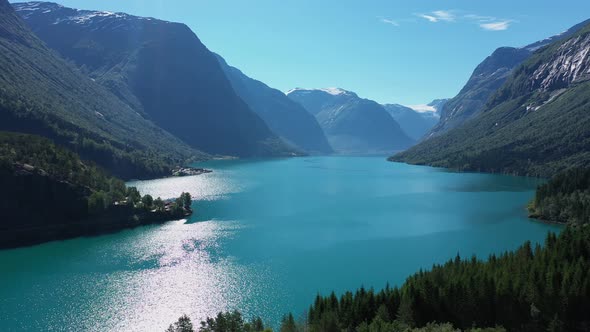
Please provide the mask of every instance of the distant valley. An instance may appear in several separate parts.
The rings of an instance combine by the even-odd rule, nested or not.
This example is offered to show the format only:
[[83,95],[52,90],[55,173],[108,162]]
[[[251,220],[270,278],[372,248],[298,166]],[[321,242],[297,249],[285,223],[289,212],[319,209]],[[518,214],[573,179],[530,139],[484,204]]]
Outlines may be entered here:
[[[379,2],[401,18],[374,16],[372,4],[313,4],[237,3],[233,9],[213,1],[176,3],[160,1],[171,12],[148,10],[147,2],[108,2],[119,10],[184,20],[186,24],[117,12],[69,8],[52,2],[0,2],[0,235],[2,277],[0,295],[0,330],[152,331],[185,332],[269,332],[298,332],[587,331],[590,324],[590,161],[590,19],[561,33],[521,47],[498,47],[495,41],[522,40],[482,38],[508,36],[507,30],[525,26],[524,20],[485,16],[457,9],[405,13],[397,2]],[[436,95],[460,73],[472,75],[454,97]],[[482,62],[467,73],[461,56],[477,49]],[[584,18],[571,19],[548,13],[559,24],[570,25]],[[358,19],[364,9],[372,14],[355,22],[342,18],[346,12]],[[543,20],[527,24],[538,33]],[[514,2],[505,11],[511,15],[519,10]]]
[[262,82],[258,81],[247,76],[238,69],[227,64],[223,58],[217,55],[222,68],[226,74],[236,92],[269,126],[273,131],[279,135],[282,139],[303,151],[316,154],[329,154],[333,151],[315,117],[307,112],[300,104],[293,101],[282,92],[278,90],[271,88]]
[[385,109],[399,124],[405,133],[416,141],[422,140],[427,133],[440,121],[440,112],[448,100],[449,99],[439,99],[425,105],[427,109],[417,110],[410,107],[397,104],[387,104],[383,105]]
[[302,105],[310,113],[315,116],[325,133],[332,147],[337,153],[352,154],[381,154],[389,151],[402,150],[412,145],[414,140],[406,134],[392,116],[388,114],[383,106],[374,101],[361,98],[352,92],[337,88],[328,88],[324,89],[294,89],[287,92],[287,96]]
[[[229,65],[222,57],[209,51],[186,25],[125,14],[73,9],[47,2],[15,3],[15,10],[47,45],[112,94],[129,108],[173,135],[191,148],[212,155],[228,155],[242,157],[311,154],[387,154],[405,149],[421,139],[424,134],[438,122],[439,112],[397,112],[392,105],[382,106],[373,101],[356,97],[352,91],[330,101],[332,108],[347,105],[341,111],[327,110],[321,114],[297,93],[287,95],[261,82],[247,76],[238,69]],[[386,117],[385,109],[394,118]]]

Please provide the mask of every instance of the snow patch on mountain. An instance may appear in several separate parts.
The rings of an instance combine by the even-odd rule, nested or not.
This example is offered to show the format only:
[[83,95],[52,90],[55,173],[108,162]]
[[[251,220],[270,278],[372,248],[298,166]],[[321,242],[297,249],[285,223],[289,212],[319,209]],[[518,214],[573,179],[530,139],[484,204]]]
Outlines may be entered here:
[[286,92],[286,95],[288,95],[295,92],[303,93],[308,92],[319,91],[327,93],[331,95],[336,96],[348,94],[355,94],[351,92],[340,88],[331,87],[329,88],[318,88],[314,89],[296,88],[290,90]]
[[42,2],[30,2],[26,3],[22,3],[14,4],[14,6],[18,6],[18,10],[25,13],[20,14],[25,18],[27,18],[32,15],[39,11],[43,10],[42,13],[45,14],[49,13],[55,9],[63,8],[63,6],[58,4],[54,4],[50,7],[48,7]]
[[[88,25],[98,23],[106,23],[99,28],[105,28],[110,25],[108,24],[116,20],[150,21],[154,18],[140,17],[127,14],[107,11],[101,11],[83,10],[67,8],[58,4],[46,2],[29,2],[25,3],[16,3],[12,5],[18,13],[25,19],[29,19],[34,15],[44,15],[55,12],[60,17],[53,22],[54,25],[61,24],[73,24]],[[117,25],[117,27],[121,27],[121,25]]]
[[405,106],[410,108],[419,113],[430,113],[428,112],[436,113],[437,111],[435,107],[427,104],[418,104],[416,105],[405,105]]
[[125,14],[116,13],[107,11],[97,11],[91,12],[78,10],[80,15],[69,16],[67,20],[73,21],[74,23],[81,24],[85,24],[95,19],[112,18],[112,19],[123,18],[127,18]]

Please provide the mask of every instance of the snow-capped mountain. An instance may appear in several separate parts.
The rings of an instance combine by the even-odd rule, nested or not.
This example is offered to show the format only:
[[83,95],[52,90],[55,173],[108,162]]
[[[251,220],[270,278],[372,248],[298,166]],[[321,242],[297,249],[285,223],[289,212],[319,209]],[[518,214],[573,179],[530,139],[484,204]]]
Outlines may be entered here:
[[398,104],[388,104],[382,105],[385,109],[399,124],[404,132],[409,136],[415,140],[420,140],[433,126],[437,124],[440,118],[440,110],[444,105],[448,99],[437,99],[428,104],[405,106]]
[[[315,117],[308,112],[299,104],[291,100],[282,92],[268,86],[264,83],[249,77],[238,69],[229,65],[221,56],[217,55],[221,66],[236,92],[269,126],[274,132],[287,142],[308,153],[317,154],[328,154],[333,152],[324,134]],[[338,94],[337,90],[331,93]]]
[[[27,2],[25,3],[18,3],[13,5],[23,19],[28,20],[43,15],[46,19],[54,20],[52,24],[76,24],[84,26],[88,26],[95,25],[100,23],[100,26],[96,26],[96,29],[129,30],[130,26],[126,24],[122,24],[123,21],[127,21],[127,23],[144,20],[150,21],[156,19],[147,17],[140,17],[118,12],[102,11],[84,10],[65,7],[57,3],[43,2]],[[119,24],[108,25],[116,21]],[[157,20],[161,22],[172,23],[170,22]]]
[[334,150],[339,153],[360,154],[373,154],[405,149],[415,141],[406,135],[395,120],[387,112],[383,106],[371,100],[359,98],[356,93],[339,88],[313,89],[296,88],[287,92],[288,97],[304,106],[311,114],[315,115]]
[[309,93],[314,93],[315,91],[324,92],[334,96],[345,95],[357,96],[356,95],[356,94],[352,92],[343,89],[341,88],[331,87],[329,88],[305,89],[306,88],[295,88],[288,91],[285,93],[288,95],[295,92],[304,94]]

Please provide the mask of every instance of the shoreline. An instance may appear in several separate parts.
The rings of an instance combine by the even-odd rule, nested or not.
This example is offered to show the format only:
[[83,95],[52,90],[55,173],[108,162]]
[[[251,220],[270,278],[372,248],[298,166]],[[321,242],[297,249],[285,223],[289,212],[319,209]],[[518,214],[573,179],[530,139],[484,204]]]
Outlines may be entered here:
[[545,181],[549,180],[552,177],[541,175],[531,175],[516,171],[508,172],[510,171],[498,171],[482,169],[464,168],[457,167],[436,165],[432,163],[412,162],[404,160],[396,159],[394,155],[386,158],[386,162],[398,163],[415,166],[421,166],[444,170],[449,172],[456,173],[479,174],[506,175],[506,176],[523,177]]
[[177,177],[196,176],[198,175],[212,173],[213,171],[208,169],[192,167],[190,166],[186,166],[184,167],[178,167],[173,169],[170,177]]
[[112,206],[110,210],[102,215],[84,218],[75,222],[44,226],[33,226],[24,228],[0,231],[0,250],[8,250],[29,247],[55,241],[61,241],[84,237],[91,237],[116,233],[127,229],[156,224],[162,224],[171,221],[185,219],[193,214],[193,210],[184,210],[182,215],[175,215],[166,211],[159,212],[151,211],[137,211],[133,208],[126,206]]
[[571,224],[562,222],[556,221],[554,221],[543,219],[539,216],[533,214],[529,214],[527,217],[534,222],[550,225],[568,226]]

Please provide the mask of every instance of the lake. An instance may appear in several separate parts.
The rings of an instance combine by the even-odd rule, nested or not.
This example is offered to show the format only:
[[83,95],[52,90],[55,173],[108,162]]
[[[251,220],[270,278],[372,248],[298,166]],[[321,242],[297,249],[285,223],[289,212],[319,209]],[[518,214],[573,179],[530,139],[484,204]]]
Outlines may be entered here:
[[213,169],[213,173],[190,177],[131,182],[143,192],[169,199],[187,190],[193,195],[195,214],[191,218],[94,237],[49,243],[28,248],[0,251],[0,330],[77,331],[162,331],[185,312],[196,322],[221,310],[238,309],[248,317],[259,314],[267,323],[276,324],[288,311],[300,316],[319,293],[341,292],[362,286],[380,288],[388,284],[399,285],[412,273],[460,255],[481,257],[515,248],[527,240],[542,242],[548,231],[559,231],[560,227],[529,221],[525,208],[539,182],[535,179],[486,174],[454,173],[439,169],[386,162],[384,157],[339,157],[335,156],[264,160],[231,160],[206,162],[198,166]]

